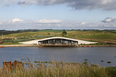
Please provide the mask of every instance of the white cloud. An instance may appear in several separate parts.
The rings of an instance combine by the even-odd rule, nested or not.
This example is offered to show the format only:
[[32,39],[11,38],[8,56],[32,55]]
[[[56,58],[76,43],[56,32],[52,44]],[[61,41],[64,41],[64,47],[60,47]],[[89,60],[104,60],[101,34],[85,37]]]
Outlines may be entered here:
[[[114,18],[109,18],[109,19],[107,17],[106,21],[109,23],[104,22],[94,23],[80,22],[72,22],[66,21],[55,19],[50,20],[48,19],[34,20],[22,20],[18,18],[16,18],[12,20],[6,20],[0,21],[0,28],[3,29],[8,29],[12,30],[17,29],[15,30],[20,29],[107,29],[111,28],[112,29],[116,29],[116,21],[115,18],[116,20],[115,16]],[[18,22],[19,23],[14,23],[14,22]],[[115,21],[113,21],[114,19]],[[111,22],[110,20],[111,19]]]
[[116,22],[116,17],[112,18],[108,17],[107,18],[102,21],[102,22],[107,23],[111,23]]
[[5,6],[3,5],[7,6],[14,3],[16,4],[19,0],[0,0],[0,4],[1,2],[0,6]]
[[1,22],[0,22],[1,25],[3,23]]
[[105,4],[113,2],[115,0],[103,0],[103,4]]
[[61,23],[63,21],[56,19],[51,20],[43,19],[42,20],[38,20],[34,22],[41,23]]
[[19,22],[24,21],[18,18],[16,18],[11,21],[13,22]]
[[111,22],[111,19],[106,19],[106,22]]
[[82,22],[81,24],[83,25],[87,23],[88,22]]

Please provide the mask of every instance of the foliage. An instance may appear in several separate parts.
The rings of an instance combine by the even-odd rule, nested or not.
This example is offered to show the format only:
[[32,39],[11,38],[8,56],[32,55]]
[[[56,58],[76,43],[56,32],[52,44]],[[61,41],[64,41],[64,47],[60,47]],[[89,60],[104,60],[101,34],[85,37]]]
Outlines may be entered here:
[[50,35],[50,33],[46,33],[49,35]]
[[64,30],[62,33],[63,36],[67,35],[67,32]]
[[107,67],[106,70],[107,71],[109,76],[112,77],[116,77],[116,67]]
[[0,45],[9,45],[16,44],[16,45],[21,43],[17,42],[5,42],[1,44]]

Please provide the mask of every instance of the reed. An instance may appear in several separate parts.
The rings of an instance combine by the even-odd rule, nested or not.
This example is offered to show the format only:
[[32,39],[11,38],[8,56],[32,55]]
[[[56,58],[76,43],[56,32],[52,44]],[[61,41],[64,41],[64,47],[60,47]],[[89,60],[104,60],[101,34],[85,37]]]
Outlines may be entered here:
[[105,69],[105,68],[94,65],[91,65],[91,66],[87,64],[73,63],[56,62],[52,62],[52,61],[46,65],[45,63],[41,63],[40,61],[39,65],[36,65],[33,67],[32,63],[29,63],[30,68],[29,66],[29,68],[23,67],[22,70],[13,70],[11,71],[3,70],[1,66],[0,71],[0,77],[108,77],[108,74],[106,70]]

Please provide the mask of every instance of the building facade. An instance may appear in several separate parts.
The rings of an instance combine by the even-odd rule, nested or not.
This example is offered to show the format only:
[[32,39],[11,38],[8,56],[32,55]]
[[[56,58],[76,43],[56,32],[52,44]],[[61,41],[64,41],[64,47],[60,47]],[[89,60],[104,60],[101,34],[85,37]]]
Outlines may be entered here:
[[19,42],[25,44],[29,44],[42,45],[73,45],[86,44],[93,44],[98,42],[92,42],[81,40],[74,39],[70,38],[62,37],[49,37],[51,38],[46,38],[42,39],[29,41],[25,42]]

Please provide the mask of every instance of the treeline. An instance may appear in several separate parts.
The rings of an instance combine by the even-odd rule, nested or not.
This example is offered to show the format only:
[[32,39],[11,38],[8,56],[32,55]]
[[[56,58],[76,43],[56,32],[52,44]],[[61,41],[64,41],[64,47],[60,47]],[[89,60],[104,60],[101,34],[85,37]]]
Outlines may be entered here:
[[40,30],[32,29],[34,30],[28,29],[30,30],[23,30],[11,31],[0,30],[0,35],[6,35],[10,34],[15,33],[28,32],[36,32]]
[[41,29],[43,30],[37,29],[25,29],[23,30],[18,30],[14,31],[0,30],[0,35],[6,35],[14,33],[18,33],[27,32],[34,32],[43,31],[41,32],[52,31],[50,32],[54,31],[52,32],[59,31],[57,32],[61,31],[65,31],[63,30],[70,31],[91,31],[100,32],[104,31],[112,33],[116,33],[116,30],[105,30],[91,29],[82,29],[84,30],[78,29],[69,29],[71,30],[67,29],[58,30],[48,29]]

